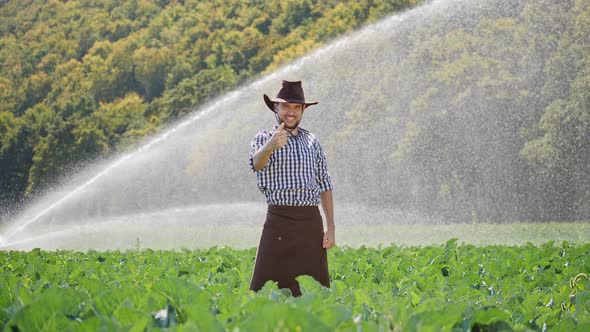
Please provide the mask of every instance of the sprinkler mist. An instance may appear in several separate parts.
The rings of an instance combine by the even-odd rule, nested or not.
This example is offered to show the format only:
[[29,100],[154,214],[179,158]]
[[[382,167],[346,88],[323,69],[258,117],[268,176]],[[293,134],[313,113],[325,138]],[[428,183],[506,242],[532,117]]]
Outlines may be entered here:
[[[548,180],[535,174],[522,157],[523,129],[536,127],[535,119],[541,119],[548,99],[532,92],[544,86],[569,86],[569,82],[552,82],[537,54],[551,54],[551,44],[522,48],[521,24],[529,24],[532,32],[543,28],[540,20],[523,16],[549,12],[533,1],[507,0],[434,0],[356,31],[276,71],[215,100],[170,126],[171,130],[152,139],[141,148],[88,168],[68,185],[49,189],[51,193],[41,198],[4,226],[0,248],[93,249],[133,248],[138,238],[144,248],[172,248],[220,245],[255,247],[265,218],[265,201],[248,166],[249,144],[258,131],[271,129],[276,121],[264,104],[262,95],[276,93],[281,79],[303,81],[306,97],[320,103],[306,111],[301,126],[317,135],[324,148],[334,185],[335,218],[339,244],[370,243],[430,243],[474,234],[483,241],[502,242],[507,236],[483,232],[482,222],[511,222],[521,220],[587,220],[590,207],[583,205],[588,177],[581,170],[571,182],[569,196],[547,190]],[[561,18],[556,14],[546,32],[554,31]],[[561,197],[579,197],[576,204],[562,204]],[[453,233],[444,233],[443,225],[458,224]],[[570,215],[550,214],[570,210],[570,206],[579,209]],[[497,30],[493,28],[495,19],[501,20]],[[533,225],[529,234],[539,233]]]

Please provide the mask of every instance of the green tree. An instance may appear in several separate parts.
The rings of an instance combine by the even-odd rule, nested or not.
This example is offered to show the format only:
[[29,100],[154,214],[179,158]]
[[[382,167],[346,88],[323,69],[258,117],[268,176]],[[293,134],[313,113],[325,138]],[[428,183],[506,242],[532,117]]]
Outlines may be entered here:
[[32,108],[28,109],[24,116],[24,130],[28,133],[25,150],[31,149],[32,153],[32,162],[28,171],[27,184],[25,195],[30,196],[42,190],[55,183],[71,167],[71,163],[64,163],[64,160],[69,160],[72,141],[67,125],[54,109],[48,107],[40,104]]
[[24,141],[23,120],[16,117],[10,112],[4,111],[0,111],[0,188],[3,188],[0,192],[0,202],[7,204],[16,203],[20,198],[26,187],[27,181],[25,170],[26,160],[28,153],[22,150],[26,148]]
[[[381,8],[382,4],[415,4],[412,0],[386,1],[345,1],[345,5],[327,0],[295,0],[286,2],[275,0],[154,1],[144,0],[122,1],[23,1],[8,1],[0,7],[0,112],[12,113],[12,119],[3,113],[5,125],[14,124],[15,129],[6,140],[2,163],[10,163],[10,174],[15,175],[11,191],[6,191],[2,182],[2,192],[13,197],[22,197],[25,192],[29,195],[52,183],[76,164],[110,153],[120,144],[125,145],[157,130],[159,126],[270,68],[274,68],[320,45],[326,40],[366,22],[372,7]],[[373,19],[386,15],[388,9],[374,13]]]
[[134,138],[153,132],[154,128],[158,123],[152,118],[148,120],[144,116],[146,105],[142,97],[134,93],[132,93],[122,98],[109,103],[103,103],[87,122],[75,132],[82,134],[92,134],[92,144],[96,153],[101,152],[106,152],[105,143],[107,143],[111,151],[120,146],[123,147],[133,142]]
[[73,148],[74,152],[73,152],[80,161],[91,161],[102,155],[106,155],[109,151],[108,139],[102,129],[100,129],[97,123],[88,121],[85,119],[87,121],[82,121],[72,131],[75,138],[75,144]]
[[8,112],[13,113],[17,106],[17,100],[15,94],[16,94],[14,90],[12,82],[8,79],[0,76],[0,112]]
[[141,47],[135,51],[133,55],[135,78],[141,89],[141,93],[147,100],[151,100],[161,95],[164,90],[165,84],[166,74],[169,68],[172,67],[173,53],[167,48],[151,48]]

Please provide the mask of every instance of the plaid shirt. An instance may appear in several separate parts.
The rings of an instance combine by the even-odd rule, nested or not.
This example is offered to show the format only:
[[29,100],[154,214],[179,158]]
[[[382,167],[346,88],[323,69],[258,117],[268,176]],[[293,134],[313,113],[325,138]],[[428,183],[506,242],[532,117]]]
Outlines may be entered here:
[[258,171],[254,171],[253,159],[254,153],[264,145],[279,126],[275,126],[272,131],[261,131],[257,134],[252,142],[249,157],[250,168],[256,173],[258,187],[265,196],[269,205],[282,205],[297,206],[318,205],[320,201],[320,192],[332,190],[331,178],[328,172],[326,158],[317,138],[307,130],[299,128],[297,136],[289,136],[287,144],[272,153],[266,166]]

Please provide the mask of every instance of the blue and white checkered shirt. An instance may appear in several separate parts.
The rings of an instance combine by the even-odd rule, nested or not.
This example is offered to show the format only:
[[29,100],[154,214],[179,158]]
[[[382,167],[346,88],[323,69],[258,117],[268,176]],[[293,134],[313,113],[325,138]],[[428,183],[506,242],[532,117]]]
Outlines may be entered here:
[[261,131],[257,134],[252,142],[249,157],[250,168],[256,173],[258,187],[265,196],[269,205],[280,205],[299,206],[320,205],[320,192],[332,190],[331,178],[328,172],[326,159],[317,137],[304,129],[298,127],[298,135],[289,137],[286,145],[272,153],[266,166],[258,171],[254,171],[253,158],[255,152],[263,146],[277,129],[276,125],[272,131]]

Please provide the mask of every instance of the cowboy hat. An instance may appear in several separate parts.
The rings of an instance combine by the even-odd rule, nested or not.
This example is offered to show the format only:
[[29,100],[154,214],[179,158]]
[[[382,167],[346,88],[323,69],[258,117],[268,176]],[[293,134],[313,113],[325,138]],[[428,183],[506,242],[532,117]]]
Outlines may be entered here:
[[303,90],[301,85],[301,81],[290,81],[282,80],[282,86],[277,95],[276,98],[270,98],[264,93],[264,100],[269,109],[275,112],[274,103],[296,103],[303,104],[305,108],[308,106],[318,104],[318,102],[306,102],[304,96]]

